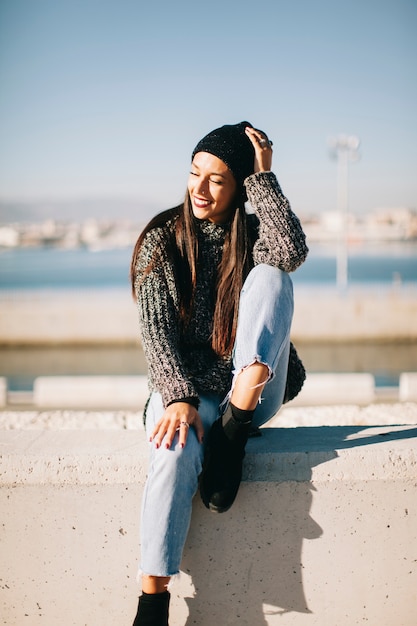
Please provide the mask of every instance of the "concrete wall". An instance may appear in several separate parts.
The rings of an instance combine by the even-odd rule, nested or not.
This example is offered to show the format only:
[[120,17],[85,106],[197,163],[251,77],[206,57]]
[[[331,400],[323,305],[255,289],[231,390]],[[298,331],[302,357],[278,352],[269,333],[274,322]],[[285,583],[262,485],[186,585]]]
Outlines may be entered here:
[[400,375],[399,384],[399,399],[402,401],[417,401],[417,372],[404,372]]
[[[32,392],[24,392],[26,404],[37,408],[104,409],[143,409],[149,393],[147,376],[142,375],[122,376],[40,376],[35,379]],[[308,375],[300,394],[286,406],[317,406],[341,404],[355,404],[363,406],[371,404],[378,399],[374,376],[368,373],[313,373]],[[417,372],[403,372],[400,377],[398,391],[391,391],[391,399],[400,400],[404,402],[415,402],[417,398]],[[0,377],[0,407],[16,405],[16,392],[8,392],[6,377]],[[17,392],[17,400],[21,399],[22,394]]]
[[[128,291],[105,291],[87,292],[21,292],[0,294],[0,345],[67,343],[73,344],[113,342],[120,343],[138,342],[138,326],[136,309]],[[297,289],[295,293],[295,310],[292,335],[296,341],[397,340],[417,339],[417,295],[415,290],[388,290],[378,291],[350,290],[345,294],[339,294],[333,290]]]
[[[149,395],[147,376],[42,376],[35,379],[33,393],[33,403],[36,407],[89,408],[105,407],[110,408],[143,408]],[[373,375],[366,373],[354,373],[334,374],[328,373],[316,374],[309,374],[300,393],[289,405],[303,406],[331,404],[354,403],[363,405],[372,403],[375,399],[375,381]],[[404,394],[403,400],[411,399]],[[407,380],[403,374],[403,380]]]
[[0,293],[0,343],[4,345],[67,343],[73,344],[114,342],[124,343],[138,340],[138,326],[136,309],[129,291],[99,291],[71,292],[43,291],[7,293]]
[[371,342],[381,340],[417,340],[417,293],[411,286],[409,291],[383,290],[356,290],[352,289],[345,293],[339,294],[333,291],[295,290],[295,309],[293,325],[293,337],[303,341],[331,341],[346,340]]
[[7,379],[4,377],[0,377],[0,407],[2,407],[6,406],[8,398],[7,397]]
[[[263,437],[249,441],[244,483],[230,512],[219,516],[208,512],[197,497],[180,580],[172,589],[171,626],[232,626],[348,626],[363,623],[381,626],[413,626],[417,611],[417,427],[406,426],[264,429]],[[1,579],[0,613],[4,624],[38,626],[108,626],[132,624],[139,590],[135,581],[138,544],[140,499],[146,475],[147,445],[142,431],[13,431],[0,433],[0,493],[2,524],[0,547]]]

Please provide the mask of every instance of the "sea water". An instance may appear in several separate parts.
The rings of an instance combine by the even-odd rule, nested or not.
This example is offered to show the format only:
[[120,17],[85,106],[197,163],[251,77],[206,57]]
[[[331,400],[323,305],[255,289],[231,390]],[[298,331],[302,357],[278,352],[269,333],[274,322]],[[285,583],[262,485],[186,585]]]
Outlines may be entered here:
[[[102,250],[93,252],[86,249],[28,248],[17,248],[0,250],[0,289],[15,290],[55,288],[63,289],[108,288],[128,286],[130,258],[132,250],[128,248]],[[394,244],[382,244],[351,248],[348,259],[348,280],[351,285],[377,284],[381,285],[417,283],[417,242],[403,242]],[[315,244],[311,246],[310,254],[305,262],[292,276],[295,285],[321,284],[330,287],[336,285],[337,257],[335,247]]]

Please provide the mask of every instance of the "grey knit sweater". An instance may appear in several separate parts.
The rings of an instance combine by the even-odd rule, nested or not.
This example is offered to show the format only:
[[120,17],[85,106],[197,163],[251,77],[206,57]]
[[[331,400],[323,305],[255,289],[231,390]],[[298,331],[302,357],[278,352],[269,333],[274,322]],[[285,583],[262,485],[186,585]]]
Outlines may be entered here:
[[[228,390],[232,365],[231,355],[221,358],[212,351],[210,340],[215,300],[216,268],[221,258],[223,245],[228,226],[216,224],[206,221],[199,221],[197,227],[199,242],[199,258],[197,268],[197,281],[193,312],[186,334],[182,334],[179,319],[179,299],[172,262],[166,251],[174,229],[174,219],[168,219],[164,225],[153,229],[147,233],[140,250],[136,267],[136,290],[142,343],[148,364],[150,391],[160,391],[165,406],[182,399],[191,399],[197,401],[200,393],[215,393],[223,396]],[[250,176],[244,181],[249,201],[255,212],[251,217],[257,233],[253,249],[253,264],[268,264],[277,267],[286,272],[292,272],[305,260],[308,250],[300,223],[282,192],[275,175],[271,172],[260,172]],[[287,386],[287,400],[298,393],[304,381],[304,369],[292,345],[291,348]],[[143,278],[143,273],[156,251],[158,255],[158,263],[154,270]]]

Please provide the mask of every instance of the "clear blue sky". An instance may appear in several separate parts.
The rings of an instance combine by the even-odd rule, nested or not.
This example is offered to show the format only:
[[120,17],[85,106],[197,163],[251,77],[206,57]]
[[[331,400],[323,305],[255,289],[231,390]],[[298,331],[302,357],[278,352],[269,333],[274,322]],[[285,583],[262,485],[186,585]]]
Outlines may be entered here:
[[417,0],[251,0],[172,1],[116,0],[0,0],[0,200],[127,197],[136,200],[142,211],[154,212],[181,201],[185,189],[191,152],[198,139],[214,127],[246,119],[267,132],[274,142],[274,169],[295,210],[302,213],[333,209],[336,201],[336,164],[328,156],[327,139],[340,133],[355,134],[361,138],[361,160],[350,167],[350,208],[360,212],[378,207],[417,206]]

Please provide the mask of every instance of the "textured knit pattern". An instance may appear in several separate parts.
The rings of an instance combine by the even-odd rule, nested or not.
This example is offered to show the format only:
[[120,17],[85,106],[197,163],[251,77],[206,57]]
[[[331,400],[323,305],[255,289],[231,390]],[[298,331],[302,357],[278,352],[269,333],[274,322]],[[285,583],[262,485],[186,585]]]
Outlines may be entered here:
[[[221,358],[212,351],[210,340],[215,302],[216,269],[221,258],[224,240],[229,227],[205,221],[198,221],[199,254],[195,300],[191,318],[186,333],[182,333],[179,315],[179,297],[176,285],[175,272],[166,250],[173,236],[174,220],[170,218],[164,226],[155,228],[147,233],[141,248],[136,269],[136,288],[142,344],[148,362],[150,391],[160,391],[165,407],[172,402],[187,398],[198,399],[199,393],[215,393],[223,396],[229,389],[232,364],[231,355]],[[251,175],[245,181],[249,201],[255,212],[249,219],[257,230],[257,236],[253,249],[253,264],[269,264],[287,272],[292,272],[305,260],[308,250],[302,228],[281,190],[275,175],[271,171]],[[298,357],[293,355],[292,360],[298,361],[299,367],[289,370],[289,377],[296,377],[291,382],[291,389],[299,390],[303,382],[302,375],[303,369]],[[156,253],[158,261],[155,269],[143,279],[143,272]]]

